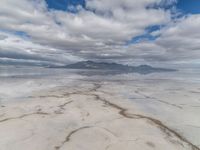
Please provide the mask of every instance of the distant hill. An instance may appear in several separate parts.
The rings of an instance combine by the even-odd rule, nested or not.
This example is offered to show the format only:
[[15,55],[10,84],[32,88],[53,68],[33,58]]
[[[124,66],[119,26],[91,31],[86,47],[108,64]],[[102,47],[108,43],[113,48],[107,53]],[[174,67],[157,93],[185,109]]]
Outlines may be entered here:
[[147,65],[133,66],[124,65],[115,63],[97,62],[91,61],[81,61],[76,63],[63,66],[52,66],[49,68],[58,68],[75,69],[83,69],[92,70],[115,71],[127,73],[132,72],[136,72],[142,74],[146,74],[154,72],[165,72],[176,71],[175,69],[159,68],[155,68],[151,66]]

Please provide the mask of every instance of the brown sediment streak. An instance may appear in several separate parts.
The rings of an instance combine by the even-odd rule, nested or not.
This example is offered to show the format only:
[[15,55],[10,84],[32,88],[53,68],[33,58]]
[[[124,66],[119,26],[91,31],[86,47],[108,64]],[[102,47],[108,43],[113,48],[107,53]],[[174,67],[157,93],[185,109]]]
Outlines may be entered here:
[[[95,99],[103,102],[104,104],[116,109],[119,110],[119,114],[124,117],[126,118],[133,119],[145,119],[153,123],[160,128],[160,130],[168,136],[170,136],[172,134],[176,137],[183,142],[187,143],[191,148],[193,150],[200,150],[200,148],[192,143],[184,137],[182,136],[177,132],[169,127],[159,120],[151,117],[139,114],[133,114],[126,112],[128,111],[127,109],[120,106],[116,104],[112,103],[109,101],[101,97],[97,94],[92,94],[95,98]],[[96,87],[94,91],[97,91],[101,86],[99,85],[98,87],[96,84]]]
[[91,95],[87,93],[92,92],[96,92],[101,86],[98,84],[94,84],[94,87],[90,89],[83,91],[67,92],[62,95],[65,96],[77,95]]
[[189,91],[190,93],[199,94],[200,94],[200,91]]
[[63,96],[55,95],[48,95],[44,96],[40,95],[42,96],[30,96],[27,98],[63,98]]
[[[56,150],[57,150],[61,149],[64,145],[65,144],[70,141],[72,136],[78,132],[82,130],[92,128],[96,128],[93,126],[84,126],[82,127],[81,127],[72,131],[67,135],[65,139],[60,145],[55,147]],[[116,137],[116,135],[112,132],[109,130],[105,128],[95,127],[98,128],[102,129],[109,133],[113,136]]]
[[135,91],[135,93],[140,94],[138,95],[142,96],[147,99],[152,99],[154,101],[159,101],[157,102],[163,103],[167,105],[168,105],[181,109],[183,109],[181,106],[171,103],[161,100],[157,99],[158,98],[148,96],[144,94],[139,91]]
[[65,106],[73,102],[74,101],[67,101],[69,102],[65,102],[65,103],[58,106],[59,109],[54,111],[56,115],[57,114],[63,114],[63,113],[65,110]]
[[[65,93],[64,96],[77,95],[75,94],[81,95],[85,95],[94,96],[96,100],[102,101],[104,104],[120,111],[118,113],[122,116],[129,119],[145,119],[151,122],[157,126],[164,133],[168,136],[171,136],[172,134],[176,137],[181,141],[186,143],[190,146],[192,150],[200,150],[200,148],[192,143],[184,137],[182,136],[177,132],[169,127],[159,120],[151,117],[139,114],[133,114],[126,112],[129,110],[125,108],[124,108],[105,99],[101,97],[97,94],[94,93],[97,92],[102,92],[97,90],[101,88],[101,85],[95,83],[93,88],[90,89],[86,91],[82,91],[69,93]],[[86,128],[90,128],[89,126],[85,126],[75,130],[69,133],[65,140],[65,141],[62,142],[61,146],[57,146],[55,150],[59,150],[65,143],[69,141],[71,136],[78,131]],[[166,101],[166,104],[172,105],[181,109],[182,107],[168,103]],[[147,96],[142,94],[145,98],[153,98],[148,96]],[[65,104],[60,106],[61,108],[62,109],[67,103]],[[141,94],[139,91],[136,91],[136,93]],[[162,102],[164,101],[159,101]]]
[[41,112],[33,112],[35,113],[25,114],[24,114],[20,116],[16,117],[6,118],[2,120],[0,120],[0,123],[12,120],[20,119],[33,115],[49,115],[49,113]]
[[82,92],[70,92],[72,93],[68,92],[70,93],[64,93],[63,96],[67,96],[79,94]]
[[68,101],[70,102],[65,102],[64,104],[57,106],[61,109],[64,110],[66,105],[72,103],[74,101]]
[[61,144],[61,145],[55,147],[56,150],[58,150],[63,147],[64,144],[70,141],[71,138],[73,134],[74,134],[80,131],[81,130],[86,129],[91,127],[89,126],[83,126],[85,127],[81,127],[72,131],[67,135],[65,139]]
[[183,109],[181,106],[174,104],[161,100],[154,99],[162,103],[176,107],[180,109]]

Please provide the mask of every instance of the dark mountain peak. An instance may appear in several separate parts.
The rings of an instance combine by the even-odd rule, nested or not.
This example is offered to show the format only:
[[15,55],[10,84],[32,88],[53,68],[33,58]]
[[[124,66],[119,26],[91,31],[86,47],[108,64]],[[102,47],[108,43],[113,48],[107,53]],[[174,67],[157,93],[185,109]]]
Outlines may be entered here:
[[143,68],[154,68],[152,66],[146,65],[140,65],[136,67]]
[[80,69],[96,69],[111,70],[118,70],[123,67],[125,66],[120,64],[114,63],[100,62],[96,62],[88,60],[89,61],[84,61],[72,64],[65,66],[65,68]]
[[177,71],[173,69],[159,68],[155,68],[151,66],[147,65],[134,66],[130,66],[116,63],[100,62],[96,62],[88,60],[89,61],[83,61],[68,65],[64,66],[54,67],[51,68],[59,68],[76,69],[82,69],[93,70],[110,71],[114,71],[126,73],[137,72],[135,73],[146,74],[156,72],[162,72],[173,71]]

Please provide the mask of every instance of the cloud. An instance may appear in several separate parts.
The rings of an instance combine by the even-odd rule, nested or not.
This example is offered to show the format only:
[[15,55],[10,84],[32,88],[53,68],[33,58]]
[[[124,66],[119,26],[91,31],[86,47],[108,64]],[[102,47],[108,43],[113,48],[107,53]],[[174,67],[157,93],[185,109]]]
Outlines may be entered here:
[[[9,34],[11,33],[0,32],[0,37],[5,37],[0,39],[0,62],[9,62],[9,60],[12,62],[30,62],[37,64],[53,64],[51,63],[59,64],[68,63],[71,61],[81,60],[80,59],[80,58],[73,56],[70,54],[64,53],[61,50],[38,44],[34,43],[28,39],[24,39],[15,35]],[[58,58],[59,56],[59,60]]]
[[177,0],[161,0],[159,3],[159,5],[164,6],[170,6],[175,4],[179,1]]
[[128,47],[128,52],[132,49],[134,54],[137,55],[137,59],[142,59],[147,61],[148,62],[152,62],[156,60],[156,61],[164,63],[173,63],[177,64],[182,63],[191,63],[195,63],[200,62],[199,55],[200,57],[200,30],[199,32],[198,28],[200,25],[200,15],[190,15],[178,19],[172,22],[166,26],[155,33],[151,34],[159,35],[159,39],[158,37],[155,41],[145,41],[141,43],[134,44]]
[[172,59],[181,60],[195,59],[199,59],[200,53],[200,32],[198,29],[200,25],[200,15],[191,15],[187,16],[177,20],[176,22],[170,24],[170,26],[165,28],[161,31],[162,35],[161,36],[156,42],[156,44],[161,46],[166,49],[167,54],[169,54],[171,58]]
[[[148,6],[155,4],[166,5],[172,5],[176,3],[176,0],[122,0],[86,0],[84,8],[79,5],[76,13],[72,13],[68,11],[53,10],[49,9],[45,0],[22,0],[18,1],[12,0],[2,0],[0,8],[0,58],[13,59],[27,61],[34,61],[38,62],[64,64],[81,60],[90,59],[108,61],[120,61],[124,62],[129,61],[133,62],[136,61],[149,63],[154,62],[164,62],[191,59],[200,55],[197,51],[200,47],[198,37],[199,16],[192,15],[173,21],[171,11],[161,8],[149,8]],[[159,37],[153,41],[143,41],[139,43],[127,45],[126,43],[135,37],[146,34],[146,28],[156,25],[165,27],[150,33]],[[16,33],[24,33],[25,36]],[[179,56],[179,51],[182,54]]]

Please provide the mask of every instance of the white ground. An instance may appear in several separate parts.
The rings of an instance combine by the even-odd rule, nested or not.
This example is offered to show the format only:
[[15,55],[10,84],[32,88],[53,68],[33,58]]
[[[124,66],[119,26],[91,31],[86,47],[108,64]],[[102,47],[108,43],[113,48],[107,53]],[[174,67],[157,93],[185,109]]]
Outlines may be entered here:
[[53,77],[46,79],[21,79],[1,80],[0,95],[1,93],[0,116],[0,150],[97,150],[177,150],[200,150],[200,83],[171,79],[146,78],[123,76],[110,77],[101,79],[97,78],[75,76],[65,77]]

